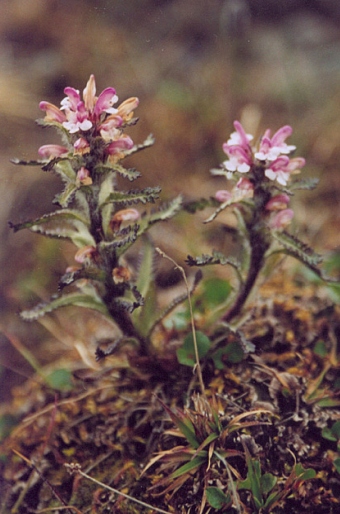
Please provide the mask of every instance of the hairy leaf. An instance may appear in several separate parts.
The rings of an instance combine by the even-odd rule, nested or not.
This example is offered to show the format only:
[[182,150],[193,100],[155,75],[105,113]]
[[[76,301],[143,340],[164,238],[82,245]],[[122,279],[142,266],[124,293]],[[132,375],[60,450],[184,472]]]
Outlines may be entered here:
[[155,141],[155,139],[153,135],[151,134],[150,133],[143,143],[135,145],[129,150],[125,152],[124,153],[125,156],[129,156],[137,152],[145,149],[153,145]]
[[101,206],[111,203],[122,203],[128,205],[134,204],[139,202],[144,204],[148,202],[152,203],[158,198],[161,191],[161,187],[155,187],[153,188],[149,187],[141,190],[117,191],[111,193],[106,199]]
[[106,307],[99,297],[94,292],[93,295],[75,292],[73,293],[65,294],[61,296],[52,297],[51,301],[47,302],[42,302],[32,309],[23,311],[20,314],[21,318],[27,321],[34,321],[46,314],[50,313],[59,308],[70,306],[75,306],[87,308],[98,311],[111,319],[112,319],[107,310]]
[[221,204],[215,198],[211,197],[209,199],[203,198],[199,200],[192,201],[188,201],[183,203],[183,210],[192,214],[197,213],[195,212],[203,210],[207,207],[216,207]]
[[307,179],[302,179],[293,181],[288,188],[292,191],[297,190],[311,190],[315,189],[319,182],[319,178],[305,178]]
[[68,209],[63,209],[52,212],[34,220],[30,220],[22,223],[14,224],[10,222],[9,225],[15,232],[27,228],[34,232],[53,238],[64,239],[71,239],[74,244],[79,247],[90,245],[95,245],[95,242],[87,227],[88,223],[86,219],[80,211]]

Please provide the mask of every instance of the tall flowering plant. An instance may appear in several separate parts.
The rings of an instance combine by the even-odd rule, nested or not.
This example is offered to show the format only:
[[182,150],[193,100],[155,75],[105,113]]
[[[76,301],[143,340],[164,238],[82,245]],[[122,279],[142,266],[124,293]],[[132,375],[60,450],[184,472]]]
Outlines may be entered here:
[[[195,258],[188,255],[187,263],[191,266],[203,266],[209,264],[229,264],[236,270],[239,281],[237,292],[230,307],[224,315],[224,321],[230,322],[241,314],[244,306],[267,259],[277,253],[288,254],[298,259],[322,277],[322,273],[318,266],[322,258],[295,236],[289,233],[287,229],[293,218],[294,212],[289,206],[291,197],[296,189],[313,189],[318,182],[313,179],[299,180],[295,178],[305,164],[303,157],[289,157],[296,147],[285,142],[292,133],[292,128],[286,124],[273,135],[268,128],[257,146],[252,146],[253,136],[246,133],[240,122],[234,121],[235,130],[227,142],[222,145],[227,158],[218,169],[210,170],[213,176],[223,176],[234,184],[232,188],[216,191],[215,198],[218,207],[204,223],[212,222],[221,212],[232,206],[238,222],[238,231],[242,248],[242,254],[239,260],[225,256],[220,252],[215,251],[210,255],[204,255]],[[207,206],[204,202],[197,202],[196,206],[190,206],[190,211]]]
[[[120,190],[117,180],[119,176],[131,183],[140,177],[140,172],[133,168],[124,167],[121,160],[153,144],[153,137],[149,136],[142,144],[135,144],[125,130],[139,120],[132,115],[139,102],[138,98],[129,98],[117,106],[118,97],[114,88],[108,87],[97,96],[95,78],[92,74],[82,94],[72,87],[65,87],[65,97],[58,107],[46,101],[40,102],[40,109],[45,112],[45,117],[37,122],[43,126],[55,128],[61,136],[63,145],[47,144],[38,149],[41,160],[27,162],[15,159],[14,164],[39,165],[45,171],[52,171],[59,175],[64,184],[64,190],[55,197],[54,203],[59,206],[56,210],[37,219],[10,225],[16,231],[27,228],[34,232],[54,238],[71,240],[77,248],[74,257],[74,266],[69,267],[59,281],[59,292],[48,301],[20,314],[26,320],[34,320],[58,308],[70,305],[82,306],[99,311],[117,324],[122,334],[121,341],[134,339],[143,354],[147,351],[147,330],[138,317],[133,320],[133,312],[142,305],[150,283],[146,276],[146,266],[142,263],[140,272],[131,269],[124,257],[129,248],[156,222],[169,219],[181,209],[181,196],[155,210],[143,211],[136,206],[153,203],[160,197],[160,187]],[[150,253],[146,239],[146,255]],[[145,258],[145,262],[150,262],[150,258]]]

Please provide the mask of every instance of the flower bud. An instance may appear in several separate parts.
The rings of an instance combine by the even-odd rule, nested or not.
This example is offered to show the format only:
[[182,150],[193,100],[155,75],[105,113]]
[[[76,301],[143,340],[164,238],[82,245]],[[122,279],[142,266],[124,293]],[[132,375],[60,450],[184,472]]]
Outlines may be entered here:
[[269,211],[277,211],[281,210],[286,209],[290,201],[290,197],[286,194],[283,193],[275,196],[270,199],[265,206],[265,209]]
[[132,118],[133,114],[133,110],[138,107],[139,101],[140,100],[136,97],[131,97],[126,100],[119,105],[118,110],[118,115],[122,117],[125,121],[127,121]]
[[293,210],[289,209],[285,209],[276,213],[271,219],[269,223],[269,227],[273,229],[278,230],[283,229],[290,224],[294,216],[294,214]]
[[77,251],[74,258],[76,262],[82,264],[89,260],[93,259],[97,253],[96,247],[92,246],[85,246]]
[[239,189],[246,191],[252,191],[254,190],[254,186],[252,182],[248,179],[243,177],[241,178],[240,178],[236,185],[236,188]]
[[93,183],[90,174],[89,170],[84,167],[82,167],[78,170],[77,175],[77,181],[82,185],[90,185]]
[[129,209],[123,209],[115,213],[111,220],[110,225],[113,231],[117,230],[121,227],[120,226],[123,221],[135,221],[139,219],[140,218],[140,214],[136,209],[132,208],[127,208]]
[[220,190],[216,192],[215,195],[216,200],[222,203],[231,200],[232,196],[232,195],[229,191],[225,190]]
[[121,266],[117,266],[119,267],[114,268],[112,272],[112,274],[113,280],[115,284],[120,284],[126,282],[128,282],[131,278],[131,273],[129,269],[125,267]]
[[86,139],[81,137],[82,138],[77,139],[74,144],[74,153],[79,155],[83,155],[90,152],[90,145]]
[[42,146],[38,149],[38,153],[42,158],[46,158],[47,159],[59,157],[63,155],[68,154],[68,149],[65,147],[60,145],[54,144],[48,144]]

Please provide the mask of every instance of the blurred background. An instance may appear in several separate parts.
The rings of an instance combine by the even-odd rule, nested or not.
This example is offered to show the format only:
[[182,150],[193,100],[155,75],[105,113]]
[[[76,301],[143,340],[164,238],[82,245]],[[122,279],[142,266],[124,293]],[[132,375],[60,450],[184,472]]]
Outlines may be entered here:
[[[53,209],[52,200],[59,187],[57,178],[34,167],[17,167],[10,163],[10,158],[36,159],[39,145],[60,141],[53,131],[40,129],[33,121],[43,115],[38,106],[39,101],[46,100],[59,105],[65,85],[83,89],[91,73],[95,74],[98,92],[109,86],[115,87],[120,100],[133,96],[141,98],[136,114],[141,121],[128,132],[135,142],[142,142],[151,131],[157,139],[154,147],[136,155],[132,164],[143,173],[137,187],[161,185],[163,200],[169,199],[181,192],[187,200],[209,195],[226,186],[223,180],[210,178],[209,171],[223,160],[222,144],[233,130],[232,121],[238,118],[257,140],[268,126],[275,131],[282,125],[291,124],[295,130],[290,141],[307,160],[304,176],[319,177],[320,185],[314,192],[302,192],[294,201],[299,235],[322,253],[334,252],[340,248],[340,170],[340,2],[336,0],[143,0],[0,0],[0,157],[1,161],[0,246],[1,327],[0,346],[0,389],[4,398],[13,383],[31,373],[32,367],[22,355],[23,347],[29,349],[41,364],[60,358],[71,348],[75,329],[77,338],[87,341],[98,328],[98,321],[89,321],[83,314],[74,318],[73,332],[53,325],[24,324],[18,316],[18,312],[55,292],[59,276],[73,260],[74,248],[67,244],[44,239],[27,231],[12,234],[7,225],[8,219],[16,222],[35,217]],[[187,215],[154,235],[158,245],[182,262],[188,253],[202,253],[202,246],[213,237],[199,216],[188,219]],[[218,241],[218,223],[214,237]],[[43,343],[44,351],[35,351]]]

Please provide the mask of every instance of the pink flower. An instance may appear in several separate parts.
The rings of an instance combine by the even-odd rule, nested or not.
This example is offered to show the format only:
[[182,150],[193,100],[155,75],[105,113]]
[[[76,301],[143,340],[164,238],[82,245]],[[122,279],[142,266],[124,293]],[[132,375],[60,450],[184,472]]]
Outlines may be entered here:
[[216,192],[215,195],[216,200],[222,203],[226,202],[230,200],[231,200],[232,196],[231,192],[230,192],[227,190],[220,190]]
[[286,194],[282,193],[274,196],[269,200],[265,206],[265,209],[269,211],[276,211],[286,209],[290,201],[290,197]]
[[290,160],[288,167],[289,172],[295,174],[300,172],[300,168],[301,168],[306,165],[305,164],[306,162],[304,158],[300,157],[290,159]]
[[116,128],[121,126],[123,122],[123,120],[120,116],[116,115],[112,116],[110,116],[104,123],[99,126],[99,130],[102,137],[105,141],[111,141],[119,138],[121,134],[121,131]]
[[270,168],[265,169],[265,176],[271,180],[277,180],[278,183],[285,186],[290,176],[290,172],[289,165],[290,161],[287,156],[279,156],[276,160],[271,163]]
[[124,121],[128,121],[133,115],[133,110],[137,108],[139,104],[139,99],[136,97],[131,97],[126,100],[120,104],[117,110],[117,114],[122,117]]
[[93,183],[90,175],[90,171],[86,168],[83,166],[78,170],[77,175],[77,181],[82,185],[90,185]]
[[252,151],[249,142],[253,137],[245,132],[241,124],[235,120],[234,125],[236,132],[232,133],[228,142],[223,144],[223,150],[229,158],[229,160],[223,162],[223,165],[227,171],[233,172],[237,171],[241,173],[246,173],[250,170],[252,163]]
[[66,117],[64,113],[57,107],[54,105],[50,103],[45,101],[41,101],[39,104],[39,108],[44,111],[46,112],[45,121],[49,122],[50,121],[59,122],[57,123],[62,123],[66,121]]
[[74,153],[82,155],[90,152],[90,145],[86,139],[84,138],[80,138],[76,140],[73,146],[74,146]]
[[102,115],[108,114],[110,115],[117,114],[117,109],[112,106],[119,100],[114,88],[110,87],[103,90],[97,98],[96,95],[95,75],[91,75],[83,92],[83,100],[79,91],[69,86],[64,89],[66,96],[61,102],[61,107],[60,112],[64,110],[64,119],[60,120],[65,128],[72,134],[81,131],[88,131],[102,119]]
[[74,258],[76,262],[82,264],[90,261],[96,256],[97,252],[96,248],[93,246],[85,246],[77,251]]
[[132,148],[134,144],[132,140],[129,136],[123,134],[120,138],[113,141],[108,145],[107,150],[108,154],[110,155],[114,155],[121,152],[121,151],[128,150]]
[[277,230],[283,229],[290,224],[294,216],[294,214],[293,210],[289,209],[285,209],[278,212],[270,219],[269,226],[271,228]]
[[292,145],[287,145],[284,140],[292,134],[292,127],[287,125],[282,127],[270,138],[270,131],[271,130],[267,129],[262,139],[260,144],[259,151],[254,154],[256,158],[262,161],[272,161],[276,159],[279,155],[284,154],[288,154],[292,151],[296,149],[296,147]]
[[119,229],[123,221],[136,221],[140,218],[140,214],[136,209],[132,208],[126,208],[128,209],[123,209],[116,212],[112,218],[110,222],[111,229],[115,231]]
[[238,189],[246,191],[252,191],[254,190],[254,186],[252,182],[246,178],[245,177],[241,177],[237,183],[235,187]]
[[243,147],[245,149],[250,148],[249,143],[253,138],[254,137],[250,134],[246,134],[246,133],[240,122],[236,121],[234,121],[234,126],[237,132],[233,132],[230,136],[230,138],[226,144],[229,146],[239,145]]
[[38,150],[38,154],[42,157],[47,159],[59,157],[63,155],[67,155],[69,151],[67,148],[59,145],[53,144],[42,145]]

